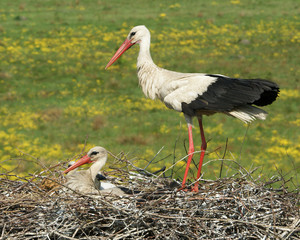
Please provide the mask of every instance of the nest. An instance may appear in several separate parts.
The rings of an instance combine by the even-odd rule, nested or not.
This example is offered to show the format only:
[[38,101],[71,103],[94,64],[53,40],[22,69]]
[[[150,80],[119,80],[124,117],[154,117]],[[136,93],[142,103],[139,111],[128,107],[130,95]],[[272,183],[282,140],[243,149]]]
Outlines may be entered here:
[[201,180],[199,184],[200,188],[198,193],[187,191],[178,191],[178,182],[169,178],[164,178],[162,173],[150,174],[137,168],[123,159],[126,166],[120,169],[114,169],[112,180],[129,188],[127,196],[101,195],[85,195],[72,191],[65,191],[62,187],[64,180],[60,164],[37,174],[20,177],[14,175],[14,181],[10,173],[2,174],[1,178],[0,193],[1,197],[0,202],[1,215],[0,234],[0,239],[299,239],[300,232],[299,195],[298,191],[286,191],[284,185],[278,189],[270,188],[270,182],[259,183],[255,181],[247,174],[215,180]]

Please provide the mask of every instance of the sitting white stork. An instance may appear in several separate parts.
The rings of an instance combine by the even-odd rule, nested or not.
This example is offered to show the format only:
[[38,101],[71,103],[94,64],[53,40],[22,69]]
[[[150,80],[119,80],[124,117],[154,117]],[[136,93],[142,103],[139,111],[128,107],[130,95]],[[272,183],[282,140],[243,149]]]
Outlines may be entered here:
[[[107,151],[102,147],[97,146],[89,150],[87,154],[72,165],[63,172],[68,173],[66,176],[67,181],[64,185],[71,189],[85,194],[101,194],[105,193],[108,194],[112,194],[121,196],[125,194],[121,189],[110,183],[101,183],[97,176],[98,173],[102,168],[105,164],[107,160]],[[77,171],[75,169],[80,166],[89,163],[93,163],[91,167],[87,170]]]
[[[183,112],[188,126],[189,142],[188,160],[181,188],[185,188],[186,179],[194,151],[194,147],[192,135],[192,118],[197,116],[199,124],[202,142],[200,158],[197,176],[199,180],[201,173],[201,169],[205,152],[207,147],[202,124],[202,115],[211,115],[218,112],[226,114],[237,118],[246,123],[248,123],[256,119],[266,120],[267,112],[252,105],[263,106],[270,104],[277,99],[279,88],[277,84],[268,80],[254,79],[243,79],[231,78],[217,74],[191,73],[182,73],[171,71],[158,67],[153,61],[150,54],[150,31],[144,26],[137,26],[132,28],[126,39],[106,66],[106,69],[110,66],[128,49],[136,43],[140,44],[140,49],[137,61],[137,73],[141,87],[145,95],[152,99],[158,98],[169,108],[179,112]],[[192,190],[198,192],[198,181]]]

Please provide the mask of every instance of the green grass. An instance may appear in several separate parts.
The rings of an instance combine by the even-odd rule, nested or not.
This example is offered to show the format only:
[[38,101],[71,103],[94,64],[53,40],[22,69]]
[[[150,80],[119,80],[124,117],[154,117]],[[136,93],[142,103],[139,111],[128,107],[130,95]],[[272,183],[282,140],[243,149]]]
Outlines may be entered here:
[[[145,99],[138,85],[135,66],[139,46],[133,47],[107,71],[103,69],[133,26],[142,24],[147,26],[152,33],[152,57],[159,66],[181,72],[197,72],[218,73],[234,77],[270,79],[278,83],[282,90],[280,98],[272,105],[265,108],[270,114],[266,121],[257,121],[251,124],[244,142],[243,140],[247,127],[236,119],[221,115],[204,118],[209,154],[205,161],[221,158],[229,138],[226,158],[238,160],[243,167],[263,166],[263,173],[272,175],[279,169],[287,173],[294,173],[299,167],[300,160],[299,129],[299,16],[299,5],[294,1],[223,1],[59,1],[14,1],[2,0],[0,8],[0,140],[0,159],[5,170],[13,168],[14,161],[20,154],[18,149],[40,159],[47,164],[52,164],[72,157],[80,152],[87,138],[87,146],[102,145],[116,154],[123,151],[131,158],[151,160],[163,145],[163,151],[157,156],[158,160],[168,156],[164,161],[152,165],[152,171],[164,165],[171,166],[174,156],[174,146],[177,161],[185,156],[184,144],[187,140],[187,132],[183,116],[164,107],[162,103]],[[204,168],[205,177],[218,177],[220,162],[213,162]],[[196,126],[194,133],[196,151],[200,149],[200,137]],[[21,171],[34,171],[31,164],[24,163]]]

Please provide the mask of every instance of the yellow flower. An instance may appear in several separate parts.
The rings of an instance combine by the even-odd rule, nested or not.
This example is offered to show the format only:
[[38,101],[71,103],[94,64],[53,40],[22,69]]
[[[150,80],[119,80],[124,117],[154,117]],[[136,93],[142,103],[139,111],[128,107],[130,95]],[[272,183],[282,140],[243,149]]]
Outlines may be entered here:
[[164,124],[162,125],[161,125],[160,129],[160,133],[161,133],[165,134],[170,132],[170,128],[169,128]]
[[295,89],[282,89],[280,92],[280,98],[285,100],[289,98],[299,98],[300,96],[299,90]]
[[240,0],[231,0],[230,3],[236,5],[236,4],[240,4]]
[[296,119],[298,120],[292,121],[289,123],[297,126],[300,127],[300,119]]
[[180,8],[182,6],[178,3],[176,3],[169,6],[170,9]]

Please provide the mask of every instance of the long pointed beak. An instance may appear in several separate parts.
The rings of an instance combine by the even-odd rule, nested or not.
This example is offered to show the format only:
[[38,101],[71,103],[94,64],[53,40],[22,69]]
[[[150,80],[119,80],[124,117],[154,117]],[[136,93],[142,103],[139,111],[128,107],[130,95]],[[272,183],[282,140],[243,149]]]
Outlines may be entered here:
[[66,173],[67,173],[72,170],[84,164],[90,163],[93,162],[89,159],[92,159],[87,155],[86,155],[80,159],[75,163],[63,172]]
[[126,39],[123,43],[119,48],[117,51],[106,66],[105,69],[106,69],[112,65],[121,55],[133,45],[136,43],[131,43],[130,40]]

